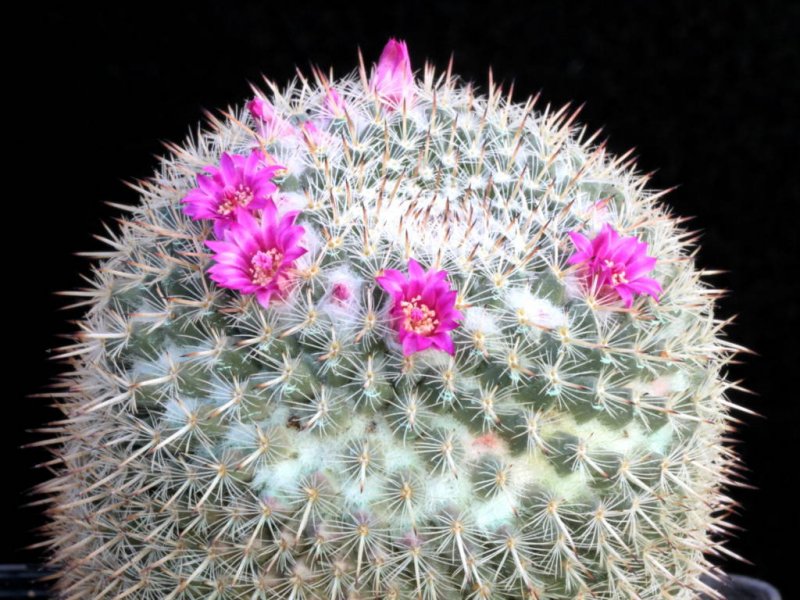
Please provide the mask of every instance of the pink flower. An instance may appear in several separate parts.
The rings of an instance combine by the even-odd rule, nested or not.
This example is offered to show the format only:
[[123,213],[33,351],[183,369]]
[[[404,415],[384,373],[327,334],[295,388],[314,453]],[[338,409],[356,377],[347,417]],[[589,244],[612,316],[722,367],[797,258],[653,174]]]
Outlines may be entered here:
[[224,240],[209,240],[204,243],[215,252],[215,263],[209,270],[209,277],[220,285],[247,294],[255,294],[260,303],[267,308],[273,295],[280,295],[287,285],[296,259],[308,251],[298,244],[305,232],[304,228],[293,224],[300,211],[291,211],[279,216],[274,202],[270,197],[258,217],[247,211],[239,211],[236,223],[224,231]]
[[344,116],[346,104],[344,100],[338,92],[333,87],[328,87],[324,102],[325,110],[334,116],[339,117]]
[[331,140],[329,135],[323,131],[315,124],[313,120],[309,120],[304,122],[301,129],[302,135],[306,142],[310,143],[312,147],[324,146],[329,144]]
[[265,130],[263,135],[268,138],[275,137],[281,138],[292,136],[296,134],[295,128],[289,122],[277,115],[273,105],[269,102],[259,97],[255,97],[246,104],[247,108],[253,116],[263,124]]
[[332,295],[335,300],[341,303],[348,301],[352,296],[352,292],[346,284],[342,282],[338,282],[333,285],[332,291]]
[[452,289],[446,280],[447,274],[445,270],[425,272],[417,261],[410,258],[408,268],[408,277],[394,269],[386,269],[382,275],[376,277],[377,283],[393,297],[393,303],[390,313],[405,356],[432,347],[454,355],[454,345],[449,333],[459,325],[456,320],[464,319],[462,313],[455,309],[457,291]]
[[346,267],[340,267],[328,273],[326,279],[325,289],[328,290],[327,299],[324,303],[326,307],[336,313],[338,317],[344,317],[348,319],[358,310],[360,293],[362,284],[362,280],[356,276]]
[[197,175],[197,187],[188,193],[181,201],[185,204],[184,212],[195,220],[209,219],[214,221],[214,233],[217,238],[221,238],[224,230],[236,220],[238,213],[262,208],[278,187],[271,181],[276,171],[284,168],[279,165],[268,165],[264,164],[265,155],[260,149],[254,149],[249,156],[222,153],[219,168],[210,165],[204,168],[211,175]]
[[410,59],[405,41],[398,41],[392,38],[383,49],[377,65],[373,72],[370,82],[370,89],[379,96],[382,101],[392,108],[400,106],[403,100],[411,102],[414,86],[414,79],[410,63]]
[[621,237],[607,222],[596,237],[591,240],[577,232],[572,231],[568,233],[577,251],[568,260],[568,264],[584,264],[584,276],[590,279],[590,284],[598,290],[611,288],[623,299],[626,307],[630,307],[633,301],[633,294],[648,294],[657,300],[662,288],[656,280],[642,276],[654,268],[657,258],[646,256],[647,244],[639,241],[636,237]]

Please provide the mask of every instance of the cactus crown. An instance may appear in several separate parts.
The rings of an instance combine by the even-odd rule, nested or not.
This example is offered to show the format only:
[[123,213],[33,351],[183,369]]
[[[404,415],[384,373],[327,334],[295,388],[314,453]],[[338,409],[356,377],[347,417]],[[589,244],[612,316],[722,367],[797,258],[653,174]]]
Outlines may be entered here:
[[140,199],[108,236],[87,288],[69,292],[86,311],[74,340],[59,353],[68,366],[55,396],[65,414],[53,439],[55,476],[39,490],[49,497],[49,544],[62,598],[283,598],[687,598],[704,589],[699,577],[712,568],[706,555],[728,551],[716,537],[733,502],[721,489],[734,476],[735,456],[726,441],[732,418],[723,368],[741,348],[725,340],[713,311],[716,294],[693,264],[693,238],[668,211],[628,156],[614,157],[576,122],[577,112],[538,106],[535,97],[519,104],[491,80],[485,93],[427,65],[415,79],[404,44],[392,41],[369,77],[365,68],[336,80],[321,73],[257,92],[254,100],[215,118],[163,158],[154,177],[137,185]]

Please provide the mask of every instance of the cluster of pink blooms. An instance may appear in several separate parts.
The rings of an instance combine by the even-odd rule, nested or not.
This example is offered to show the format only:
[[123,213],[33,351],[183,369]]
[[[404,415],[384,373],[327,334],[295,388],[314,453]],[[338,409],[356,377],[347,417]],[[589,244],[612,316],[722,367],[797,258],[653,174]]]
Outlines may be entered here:
[[272,179],[281,166],[266,163],[267,155],[255,148],[248,156],[222,154],[219,168],[208,165],[205,169],[210,175],[197,175],[197,186],[182,199],[185,213],[197,220],[204,219],[213,221],[215,240],[205,240],[206,245],[215,251],[214,264],[209,271],[210,277],[220,285],[247,294],[254,294],[263,306],[268,306],[272,297],[281,294],[287,287],[295,260],[307,251],[299,243],[305,232],[304,227],[293,224],[300,211],[290,211],[280,216],[272,196],[278,189]]
[[[256,148],[247,156],[222,153],[219,166],[205,166],[206,174],[197,175],[197,186],[182,199],[185,213],[194,219],[212,221],[215,238],[204,242],[215,253],[209,276],[221,286],[254,296],[266,308],[274,298],[283,296],[289,286],[296,260],[308,251],[300,245],[306,230],[295,223],[300,211],[294,210],[280,214],[272,196],[278,189],[272,178],[283,167],[268,161],[272,158]],[[391,297],[390,317],[405,356],[431,348],[453,355],[455,351],[451,333],[465,316],[456,308],[457,291],[450,286],[445,270],[426,270],[413,258],[408,261],[408,274],[388,268],[375,280]],[[593,240],[575,231],[568,233],[577,250],[567,263],[581,266],[581,274],[594,291],[613,290],[621,297],[627,307],[631,306],[634,294],[648,294],[657,299],[662,290],[658,282],[643,275],[653,269],[657,259],[646,255],[647,245],[634,237],[622,237],[606,223]],[[370,90],[387,109],[394,110],[413,101],[414,82],[406,43],[391,39],[385,47],[370,80]],[[325,139],[324,124],[308,120],[298,128],[279,116],[272,105],[262,98],[255,98],[246,105],[270,137],[300,137],[317,146]],[[339,118],[347,113],[347,105],[335,89],[328,87],[324,104],[328,113]],[[351,293],[345,284],[336,283],[331,295],[338,300],[348,299]]]

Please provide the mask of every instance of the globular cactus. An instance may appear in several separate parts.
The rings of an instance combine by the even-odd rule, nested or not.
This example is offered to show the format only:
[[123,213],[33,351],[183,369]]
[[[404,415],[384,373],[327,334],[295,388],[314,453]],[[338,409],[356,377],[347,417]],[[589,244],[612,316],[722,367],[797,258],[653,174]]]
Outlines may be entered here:
[[125,207],[118,230],[109,230],[86,289],[67,292],[85,312],[73,342],[59,350],[68,367],[52,393],[66,417],[50,428],[54,476],[39,489],[48,499],[47,544],[60,598],[224,599],[689,598],[707,590],[700,576],[714,569],[710,557],[729,552],[722,543],[734,502],[724,490],[737,480],[737,458],[728,440],[735,421],[724,367],[742,348],[724,339],[713,308],[717,294],[694,264],[694,236],[682,227],[628,156],[614,157],[576,121],[577,112],[540,105],[534,97],[521,104],[491,81],[485,93],[429,65],[415,78],[404,43],[390,41],[377,64],[337,79],[318,70],[280,89],[271,83],[248,102],[215,118],[163,158],[154,177],[137,185],[141,203]]

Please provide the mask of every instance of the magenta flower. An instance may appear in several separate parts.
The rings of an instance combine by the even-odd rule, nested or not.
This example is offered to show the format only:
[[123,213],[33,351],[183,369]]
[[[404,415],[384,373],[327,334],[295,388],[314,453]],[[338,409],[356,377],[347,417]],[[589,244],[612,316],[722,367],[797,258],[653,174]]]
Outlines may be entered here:
[[633,301],[633,294],[648,294],[658,301],[658,296],[663,290],[656,280],[643,276],[654,268],[657,258],[646,256],[647,244],[639,241],[636,237],[621,237],[607,222],[596,237],[591,240],[577,232],[572,231],[568,233],[577,251],[568,260],[568,264],[584,264],[584,274],[597,290],[612,289],[623,299],[626,307],[630,307]]
[[391,107],[399,106],[404,98],[410,103],[414,86],[414,79],[410,63],[410,59],[405,41],[398,41],[392,38],[385,46],[370,80],[370,89],[379,96],[381,100]]
[[323,146],[330,143],[330,137],[315,124],[313,120],[309,120],[304,122],[301,129],[302,134],[306,141],[310,143],[313,147]]
[[269,102],[259,97],[255,97],[246,104],[247,108],[252,115],[263,124],[265,130],[264,135],[269,138],[274,137],[282,138],[292,136],[296,134],[295,128],[286,120],[278,116],[273,105]]
[[344,303],[352,297],[352,291],[346,284],[341,282],[334,283],[332,290],[332,295],[335,300],[341,303]]
[[326,110],[331,114],[337,117],[344,117],[346,104],[344,100],[338,92],[334,88],[330,87],[327,90],[324,103]]
[[390,313],[405,356],[432,347],[454,355],[454,345],[449,333],[459,325],[456,320],[464,319],[462,313],[455,309],[457,291],[452,289],[446,280],[447,274],[445,270],[425,272],[417,261],[409,258],[408,277],[394,269],[386,269],[382,275],[376,277],[377,283],[393,297],[393,303]]
[[209,277],[222,286],[248,294],[255,294],[260,304],[267,307],[273,295],[280,295],[286,288],[296,259],[308,251],[298,244],[305,232],[304,227],[293,224],[300,211],[289,211],[279,217],[275,202],[269,198],[258,216],[242,210],[237,215],[237,222],[224,231],[224,240],[208,240],[204,243],[215,252],[215,263],[209,270]]
[[184,212],[196,220],[209,219],[214,221],[214,233],[217,238],[221,238],[225,229],[235,222],[239,212],[263,208],[277,187],[272,181],[275,172],[284,168],[279,165],[268,165],[264,163],[265,155],[260,149],[254,149],[249,156],[222,153],[219,167],[209,166],[204,168],[211,175],[197,175],[197,187],[187,194],[181,201],[185,204]]

